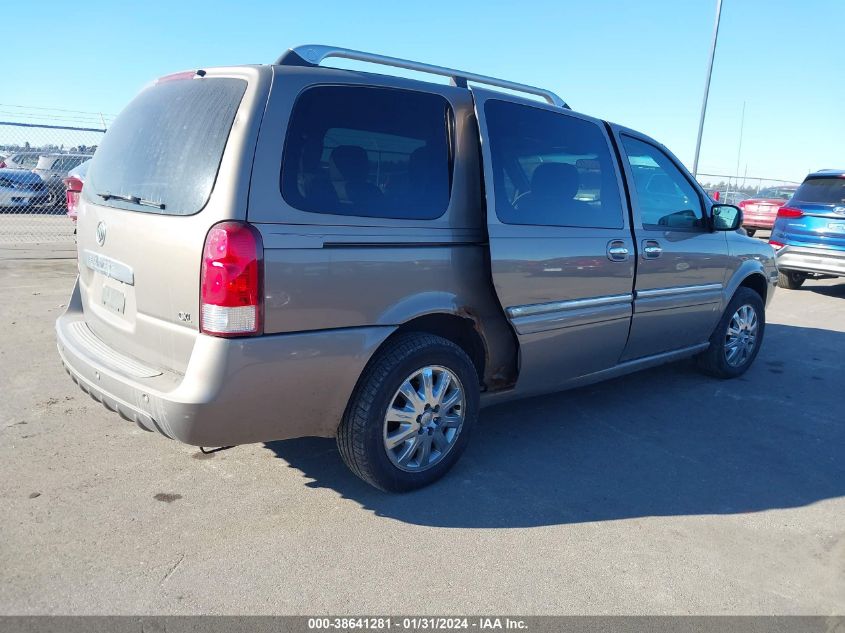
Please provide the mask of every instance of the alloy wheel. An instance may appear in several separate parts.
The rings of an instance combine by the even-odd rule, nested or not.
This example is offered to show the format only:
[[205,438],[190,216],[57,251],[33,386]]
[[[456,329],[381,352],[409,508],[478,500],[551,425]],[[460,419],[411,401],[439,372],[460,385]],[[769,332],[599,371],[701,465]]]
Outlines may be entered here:
[[404,380],[390,401],[384,420],[383,431],[384,447],[391,462],[403,471],[416,472],[427,470],[442,460],[455,444],[463,426],[466,405],[463,386],[455,373],[443,366],[426,366],[414,372]]

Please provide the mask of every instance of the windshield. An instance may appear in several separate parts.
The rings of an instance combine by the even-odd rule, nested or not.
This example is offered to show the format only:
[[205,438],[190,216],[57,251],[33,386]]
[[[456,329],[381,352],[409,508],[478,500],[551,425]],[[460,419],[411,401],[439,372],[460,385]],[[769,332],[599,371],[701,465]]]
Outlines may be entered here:
[[204,207],[214,185],[222,156],[234,118],[246,88],[246,80],[231,78],[206,78],[161,81],[143,90],[118,117],[103,139],[91,164],[83,196],[97,203],[130,210],[178,215],[192,215]]
[[793,201],[797,203],[811,203],[828,204],[837,206],[841,206],[845,205],[845,178],[839,177],[830,177],[826,178],[814,178],[806,180],[798,189],[793,197]]

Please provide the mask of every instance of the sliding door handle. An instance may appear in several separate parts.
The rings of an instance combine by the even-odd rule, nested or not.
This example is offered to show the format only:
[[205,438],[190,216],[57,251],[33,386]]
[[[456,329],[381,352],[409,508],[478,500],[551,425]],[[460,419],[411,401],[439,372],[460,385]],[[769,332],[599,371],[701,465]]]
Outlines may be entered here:
[[623,240],[611,240],[607,246],[607,256],[612,261],[627,261],[629,253],[628,249]]

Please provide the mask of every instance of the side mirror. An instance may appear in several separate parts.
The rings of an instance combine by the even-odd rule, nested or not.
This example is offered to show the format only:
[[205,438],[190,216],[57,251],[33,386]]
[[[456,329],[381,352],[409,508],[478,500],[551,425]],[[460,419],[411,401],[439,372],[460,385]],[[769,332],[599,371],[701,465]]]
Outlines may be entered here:
[[719,231],[735,231],[742,225],[742,212],[737,206],[726,204],[713,204],[711,209],[714,230]]

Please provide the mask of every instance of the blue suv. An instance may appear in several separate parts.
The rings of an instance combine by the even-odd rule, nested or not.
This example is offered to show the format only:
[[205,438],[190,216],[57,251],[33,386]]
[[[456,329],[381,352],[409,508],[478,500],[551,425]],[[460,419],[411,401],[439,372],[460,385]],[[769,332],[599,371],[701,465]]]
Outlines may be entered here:
[[808,175],[789,201],[780,208],[771,233],[770,243],[776,250],[776,260],[779,273],[778,284],[783,288],[798,289],[807,278],[819,279],[845,276],[845,170],[822,170]]

